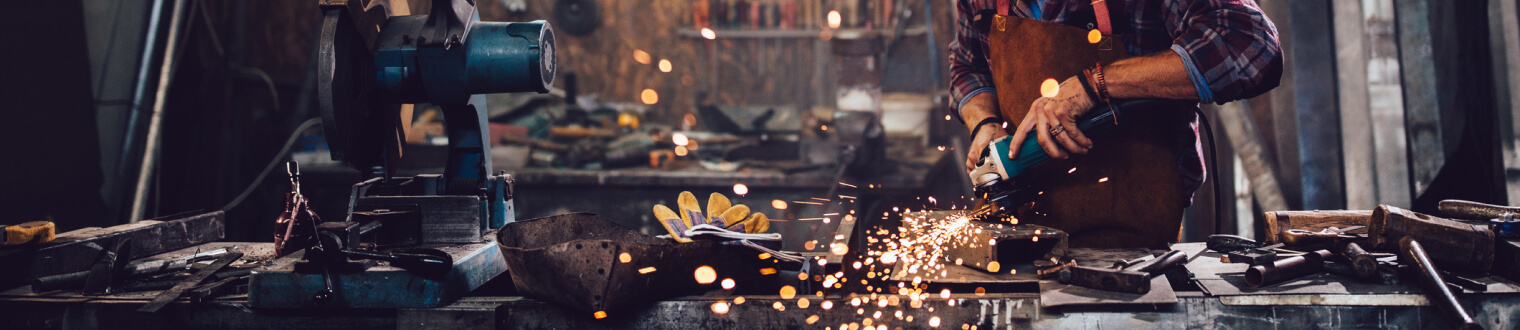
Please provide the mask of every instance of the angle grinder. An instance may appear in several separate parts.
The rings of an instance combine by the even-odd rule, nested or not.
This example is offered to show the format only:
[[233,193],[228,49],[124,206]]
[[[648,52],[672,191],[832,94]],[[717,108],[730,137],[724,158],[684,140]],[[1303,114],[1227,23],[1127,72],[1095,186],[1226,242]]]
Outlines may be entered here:
[[[1050,156],[1039,145],[1034,132],[1030,132],[1018,149],[1017,154],[1011,153],[1012,135],[993,140],[982,153],[976,167],[969,174],[975,192],[981,199],[972,214],[983,219],[1005,214],[1003,210],[1013,210],[1017,206],[1033,200],[1039,190],[1022,177],[1032,169],[1050,160]],[[1183,105],[1181,101],[1150,99],[1115,101],[1110,106],[1098,108],[1078,119],[1077,127],[1087,137],[1096,139],[1110,134],[1120,122],[1121,114],[1133,109]]]

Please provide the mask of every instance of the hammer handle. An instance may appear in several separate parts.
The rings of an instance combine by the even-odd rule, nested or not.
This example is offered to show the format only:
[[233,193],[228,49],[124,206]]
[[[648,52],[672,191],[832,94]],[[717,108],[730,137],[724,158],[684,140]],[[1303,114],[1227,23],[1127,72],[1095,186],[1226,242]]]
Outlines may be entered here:
[[1438,210],[1445,216],[1462,219],[1477,220],[1486,220],[1498,218],[1502,218],[1507,215],[1515,215],[1520,214],[1520,207],[1503,206],[1462,200],[1443,200],[1438,203]]

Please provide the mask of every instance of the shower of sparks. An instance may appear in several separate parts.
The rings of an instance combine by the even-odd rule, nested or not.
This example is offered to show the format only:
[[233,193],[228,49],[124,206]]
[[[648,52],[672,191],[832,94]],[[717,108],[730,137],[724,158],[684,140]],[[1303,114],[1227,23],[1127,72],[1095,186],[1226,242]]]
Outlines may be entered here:
[[637,271],[641,274],[646,274],[651,273],[656,271],[656,267],[645,267],[640,269]]
[[843,182],[837,182],[841,185],[843,185],[852,188],[858,188],[857,186]]

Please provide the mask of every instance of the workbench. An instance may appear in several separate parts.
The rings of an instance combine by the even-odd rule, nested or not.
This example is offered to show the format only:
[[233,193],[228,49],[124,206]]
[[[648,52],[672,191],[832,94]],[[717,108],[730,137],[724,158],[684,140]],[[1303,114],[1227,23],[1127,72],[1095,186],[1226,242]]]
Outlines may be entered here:
[[[879,308],[875,303],[849,306],[849,296],[797,296],[810,300],[804,309],[799,299],[785,299],[772,295],[746,295],[744,304],[734,304],[734,297],[718,292],[663,301],[638,310],[611,311],[606,319],[523,297],[490,295],[490,286],[440,309],[334,309],[258,310],[247,308],[245,295],[232,295],[196,305],[183,301],[173,303],[158,314],[141,314],[134,311],[152,297],[153,292],[86,298],[73,293],[32,294],[25,286],[0,293],[0,315],[8,328],[211,328],[224,329],[379,328],[420,329],[559,328],[576,329],[631,328],[647,329],[820,328],[863,323],[866,318],[889,328],[931,328],[931,320],[937,317],[941,330],[975,326],[982,329],[1026,328],[1215,329],[1267,329],[1293,327],[1406,329],[1445,328],[1446,320],[1426,299],[1406,286],[1390,286],[1385,290],[1346,294],[1249,294],[1210,295],[1204,291],[1177,290],[1177,303],[1041,307],[1040,292],[956,293],[945,299],[933,294],[918,308],[910,308],[905,298],[900,305]],[[1513,329],[1520,325],[1520,294],[1502,288],[1483,293],[1468,293],[1459,297],[1477,321],[1489,329]],[[1344,285],[1349,279],[1319,276],[1305,280],[1324,286]],[[715,313],[713,304],[727,303],[727,313]],[[243,243],[254,249],[269,243]],[[1515,285],[1504,280],[1490,287]],[[829,310],[822,309],[825,300],[834,304]]]

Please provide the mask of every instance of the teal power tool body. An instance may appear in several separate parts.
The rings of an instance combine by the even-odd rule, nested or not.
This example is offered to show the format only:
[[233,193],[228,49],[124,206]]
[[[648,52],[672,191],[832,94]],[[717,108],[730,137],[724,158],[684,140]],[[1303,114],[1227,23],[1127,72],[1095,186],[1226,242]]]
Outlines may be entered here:
[[[972,215],[984,218],[1002,214],[1002,210],[1010,210],[1033,199],[1040,191],[1024,180],[1024,175],[1032,169],[1050,160],[1050,156],[1038,144],[1035,132],[1030,132],[1019,148],[1016,155],[1011,152],[1012,136],[1006,136],[993,141],[983,152],[977,166],[969,174],[974,190],[982,200]],[[1147,99],[1117,101],[1112,107],[1100,107],[1079,119],[1077,126],[1088,138],[1096,139],[1110,134],[1121,121],[1122,114],[1132,109],[1162,107],[1193,106],[1182,101]]]

